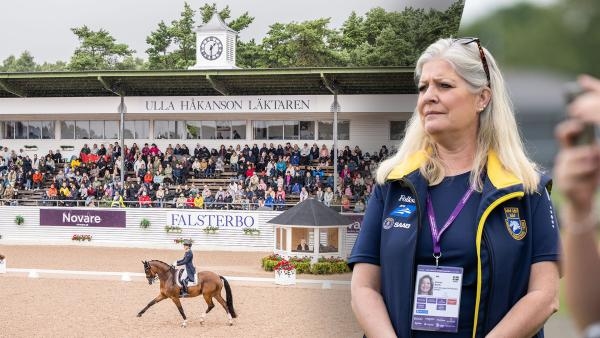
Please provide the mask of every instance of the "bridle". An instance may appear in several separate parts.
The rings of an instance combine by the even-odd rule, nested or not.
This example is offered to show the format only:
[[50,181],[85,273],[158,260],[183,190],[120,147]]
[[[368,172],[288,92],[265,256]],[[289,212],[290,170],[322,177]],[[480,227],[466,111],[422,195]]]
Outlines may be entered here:
[[159,279],[158,274],[158,273],[152,271],[152,269],[148,261],[142,261],[144,266],[144,270],[149,284],[152,285],[153,282]]

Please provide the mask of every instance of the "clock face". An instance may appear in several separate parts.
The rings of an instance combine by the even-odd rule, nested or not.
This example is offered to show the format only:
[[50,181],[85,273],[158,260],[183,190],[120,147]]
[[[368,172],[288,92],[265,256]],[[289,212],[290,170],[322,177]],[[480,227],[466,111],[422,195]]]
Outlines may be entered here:
[[203,39],[200,45],[200,50],[201,54],[205,59],[210,60],[215,60],[220,57],[223,51],[223,45],[220,39],[214,36],[210,36]]

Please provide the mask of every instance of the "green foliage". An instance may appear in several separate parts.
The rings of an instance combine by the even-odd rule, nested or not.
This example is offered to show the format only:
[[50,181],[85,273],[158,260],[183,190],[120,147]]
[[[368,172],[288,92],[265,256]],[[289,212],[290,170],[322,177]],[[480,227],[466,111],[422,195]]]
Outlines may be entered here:
[[181,227],[175,226],[167,226],[169,225],[165,226],[165,232],[168,233],[181,233],[182,231]]
[[219,229],[219,227],[217,226],[207,226],[202,229],[205,233],[210,234],[215,234]]
[[[311,264],[311,260],[310,257],[293,257],[288,261],[294,265],[298,274],[304,273],[317,274],[324,274],[345,273],[350,271],[346,261],[340,258],[320,258],[317,263]],[[275,254],[261,258],[261,267],[266,271],[273,271],[274,267],[283,259],[280,255]]]
[[94,70],[107,70],[124,69],[124,63],[126,58],[131,56],[136,51],[129,49],[127,44],[116,43],[115,38],[111,36],[109,32],[103,29],[96,31],[91,30],[86,25],[70,29],[78,38],[80,45],[75,51],[69,63],[68,68],[75,71]]
[[326,262],[319,262],[312,264],[312,265],[310,270],[312,274],[328,274],[332,273],[331,264],[332,263]]
[[14,220],[15,224],[20,226],[20,225],[24,224],[25,220],[23,216],[19,215],[17,215]]
[[249,236],[256,235],[260,235],[260,230],[255,228],[244,228],[243,231],[245,235],[251,235]]
[[149,219],[145,218],[143,218],[142,220],[141,218],[140,224],[140,228],[146,229],[146,228],[150,227],[151,223]]
[[597,61],[600,44],[600,12],[596,3],[585,0],[561,0],[545,6],[540,6],[524,2],[519,2],[513,6],[500,9],[470,25],[461,29],[461,36],[477,36],[481,38],[482,44],[492,52],[500,65],[521,68],[530,68],[556,71],[569,74],[588,73],[600,76],[600,65]]

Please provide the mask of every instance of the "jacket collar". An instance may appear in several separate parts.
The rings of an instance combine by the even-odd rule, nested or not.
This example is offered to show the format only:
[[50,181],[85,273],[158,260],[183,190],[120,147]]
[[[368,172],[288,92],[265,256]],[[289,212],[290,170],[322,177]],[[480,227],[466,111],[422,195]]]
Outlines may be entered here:
[[[502,165],[496,152],[491,149],[488,153],[486,167],[488,177],[493,186],[497,189],[505,188],[513,185],[522,184],[522,181],[509,171]],[[420,168],[422,164],[426,161],[429,155],[427,151],[421,150],[410,155],[407,160],[400,163],[393,168],[387,176],[387,180],[396,180],[401,179]]]

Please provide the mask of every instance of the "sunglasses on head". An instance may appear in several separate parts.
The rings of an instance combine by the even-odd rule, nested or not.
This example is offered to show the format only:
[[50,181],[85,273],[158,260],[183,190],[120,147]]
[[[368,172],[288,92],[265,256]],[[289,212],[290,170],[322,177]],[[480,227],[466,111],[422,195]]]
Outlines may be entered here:
[[453,42],[457,42],[462,44],[463,45],[467,45],[474,42],[476,43],[479,51],[480,57],[486,77],[486,78],[488,82],[488,87],[490,87],[491,89],[490,73],[487,61],[484,50],[483,49],[480,42],[480,39],[475,37],[464,37],[462,38],[458,38],[453,40]]

